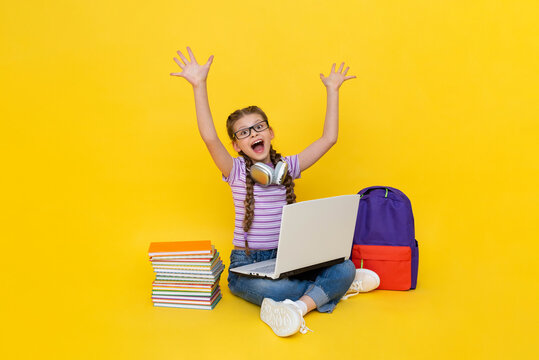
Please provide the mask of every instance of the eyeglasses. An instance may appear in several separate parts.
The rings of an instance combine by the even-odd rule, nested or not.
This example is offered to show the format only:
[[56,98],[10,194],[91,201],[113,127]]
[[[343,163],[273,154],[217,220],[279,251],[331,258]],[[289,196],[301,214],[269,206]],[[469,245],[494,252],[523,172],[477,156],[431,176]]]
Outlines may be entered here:
[[241,129],[237,131],[233,134],[236,139],[242,139],[247,137],[251,135],[251,129],[253,129],[257,132],[261,132],[265,130],[269,127],[268,121],[261,121],[263,122],[259,122],[252,126],[247,128]]

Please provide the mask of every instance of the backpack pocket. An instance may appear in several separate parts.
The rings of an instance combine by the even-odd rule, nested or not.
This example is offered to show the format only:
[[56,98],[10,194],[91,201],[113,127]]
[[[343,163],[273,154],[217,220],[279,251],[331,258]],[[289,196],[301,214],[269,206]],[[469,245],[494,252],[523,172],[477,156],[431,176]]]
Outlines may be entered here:
[[380,278],[380,284],[378,289],[395,290],[410,290],[412,283],[412,252],[410,246],[393,246],[371,245],[353,245],[352,254],[352,260],[357,268],[364,268],[369,269],[377,273]]

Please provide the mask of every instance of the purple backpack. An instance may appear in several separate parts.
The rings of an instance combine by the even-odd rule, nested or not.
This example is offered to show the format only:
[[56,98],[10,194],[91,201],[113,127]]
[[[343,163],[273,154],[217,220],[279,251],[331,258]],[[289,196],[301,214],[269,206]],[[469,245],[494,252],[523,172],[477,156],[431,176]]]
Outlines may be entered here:
[[351,258],[357,268],[365,268],[375,271],[380,277],[380,285],[377,289],[398,290],[416,289],[418,269],[418,244],[415,238],[414,221],[410,200],[399,190],[391,187],[379,186],[373,186],[363,189],[358,193],[361,197],[359,204]]

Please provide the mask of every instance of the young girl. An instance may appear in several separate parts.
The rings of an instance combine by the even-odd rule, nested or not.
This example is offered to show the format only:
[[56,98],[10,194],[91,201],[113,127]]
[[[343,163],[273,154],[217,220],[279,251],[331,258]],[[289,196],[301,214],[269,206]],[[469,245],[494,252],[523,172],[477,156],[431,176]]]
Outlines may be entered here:
[[[283,157],[271,145],[274,135],[267,116],[259,107],[251,106],[237,110],[228,116],[226,127],[234,149],[241,156],[234,158],[230,155],[216,133],[208,102],[206,79],[213,60],[213,54],[203,66],[198,64],[191,49],[187,46],[190,62],[181,52],[177,52],[182,61],[173,58],[183,71],[170,75],[183,77],[192,85],[194,92],[198,127],[201,135],[215,163],[223,175],[223,179],[231,186],[235,208],[235,226],[233,242],[234,247],[230,257],[230,268],[275,258],[278,244],[280,224],[283,205],[295,202],[294,179],[299,178],[302,172],[314,164],[336,143],[338,134],[338,91],[343,82],[356,76],[347,76],[348,66],[342,73],[344,62],[336,72],[334,63],[328,77],[319,75],[327,91],[327,110],[322,136],[297,155]],[[332,312],[339,300],[346,294],[355,278],[353,289],[357,292],[370,291],[380,284],[376,274],[365,271],[356,271],[352,262],[348,260],[343,263],[278,280],[246,277],[229,272],[228,279],[230,291],[237,296],[261,306],[260,318],[279,336],[289,336],[299,331],[304,334],[308,330],[302,317],[314,309],[328,313]],[[263,176],[255,175],[256,162],[266,164],[271,169]],[[279,168],[285,175],[281,182],[273,176],[271,168]]]

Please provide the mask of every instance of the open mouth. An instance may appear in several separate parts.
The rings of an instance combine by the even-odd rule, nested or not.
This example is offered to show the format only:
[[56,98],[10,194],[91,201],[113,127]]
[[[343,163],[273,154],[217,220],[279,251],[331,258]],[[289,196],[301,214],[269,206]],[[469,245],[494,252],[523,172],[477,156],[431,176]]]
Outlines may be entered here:
[[258,140],[251,144],[251,146],[252,148],[255,153],[262,153],[264,150],[264,144],[263,140]]

